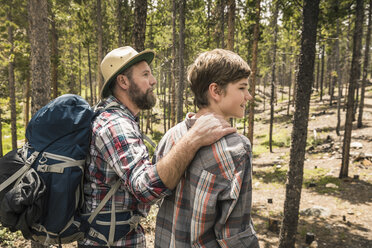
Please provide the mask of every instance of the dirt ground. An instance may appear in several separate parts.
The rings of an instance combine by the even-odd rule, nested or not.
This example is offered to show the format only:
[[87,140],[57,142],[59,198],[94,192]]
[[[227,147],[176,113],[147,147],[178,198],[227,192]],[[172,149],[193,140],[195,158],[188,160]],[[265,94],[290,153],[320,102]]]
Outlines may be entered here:
[[[345,248],[372,248],[372,156],[372,139],[372,87],[368,87],[366,94],[364,113],[363,128],[357,129],[355,121],[352,133],[352,144],[348,178],[342,180],[338,178],[341,166],[343,131],[340,137],[336,135],[337,112],[336,103],[329,107],[329,96],[324,97],[323,102],[319,102],[319,97],[312,96],[308,132],[308,138],[312,139],[314,143],[308,146],[304,166],[304,181],[301,198],[299,222],[296,240],[296,247]],[[285,146],[283,147],[274,147],[273,153],[267,152],[255,156],[253,163],[253,219],[261,248],[277,247],[279,242],[279,233],[280,223],[282,219],[285,194],[286,173],[288,168],[290,148]],[[287,117],[287,102],[283,101],[275,106],[276,111],[275,115],[274,132],[286,132],[290,134],[292,128],[291,117]],[[266,111],[263,111],[263,104],[261,102],[256,115],[254,145],[260,143],[259,138],[269,134],[269,125],[268,121],[269,111],[268,103],[266,103]],[[153,247],[154,241],[154,231],[157,208],[153,207],[148,217],[143,224],[147,234],[147,247]],[[30,247],[30,243],[17,236],[11,243],[0,240],[0,247]],[[341,131],[344,125],[345,111],[341,111]],[[314,241],[309,244],[305,243],[307,234],[309,238],[314,235]],[[62,246],[68,248],[76,247],[76,243]]]
[[[340,247],[355,248],[359,247],[368,248],[372,247],[372,166],[371,157],[367,159],[361,154],[372,156],[372,93],[370,87],[365,100],[365,106],[363,118],[363,128],[357,129],[355,121],[352,133],[352,144],[348,178],[342,180],[338,178],[341,166],[343,133],[337,137],[335,129],[337,122],[337,105],[329,106],[329,99],[326,95],[324,102],[320,102],[318,98],[311,101],[311,110],[308,129],[308,137],[316,135],[318,142],[307,149],[304,167],[305,171],[304,182],[301,198],[299,222],[296,247],[308,247],[309,245],[305,243],[307,234],[315,236],[315,240],[311,243],[311,247]],[[289,148],[275,148],[273,153],[266,153],[254,159],[253,198],[253,218],[260,241],[261,247],[278,247],[279,231],[268,231],[269,219],[279,221],[279,227],[282,218],[285,193],[286,172],[288,168],[289,158]],[[292,126],[289,121],[274,124],[274,129],[286,128],[291,130]],[[261,133],[268,132],[268,125],[257,124],[255,128],[255,133]],[[325,210],[319,214],[307,214],[311,208]],[[341,110],[341,129],[344,124],[345,112]],[[286,109],[276,115],[286,115]],[[269,198],[273,202],[268,204]]]

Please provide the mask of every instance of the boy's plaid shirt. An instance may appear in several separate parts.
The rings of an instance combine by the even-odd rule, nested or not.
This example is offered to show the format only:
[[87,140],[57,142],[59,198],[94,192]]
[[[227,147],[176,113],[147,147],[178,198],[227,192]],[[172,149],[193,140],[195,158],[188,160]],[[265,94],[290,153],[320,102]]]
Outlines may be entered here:
[[[142,137],[136,118],[124,105],[120,104],[122,110],[116,109],[109,109],[97,116],[92,125],[92,137],[90,147],[89,155],[86,163],[84,189],[86,204],[86,212],[93,212],[110,189],[120,178],[123,182],[119,189],[114,196],[116,210],[132,210],[136,213],[146,217],[152,204],[158,200],[171,192],[162,182],[158,175],[156,168],[149,160],[149,156],[147,148],[144,143]],[[114,244],[115,246],[132,247],[145,247],[145,238],[143,228],[139,225],[137,229],[133,231]],[[112,102],[117,100],[112,95],[103,102],[103,107]],[[111,210],[111,199],[102,210],[105,211]],[[94,241],[86,240],[81,244],[90,245],[97,245]]]
[[[235,133],[227,136],[210,146],[204,147],[199,150],[185,174],[171,196],[165,197],[157,215],[155,246],[160,248],[171,247],[177,248],[190,247],[231,247],[235,248],[244,247],[259,247],[251,219],[252,187],[252,166],[251,162],[252,154],[249,140],[245,137]],[[155,159],[158,160],[170,151],[173,145],[183,136],[196,120],[190,112],[184,121],[169,130],[160,142],[157,149]]]

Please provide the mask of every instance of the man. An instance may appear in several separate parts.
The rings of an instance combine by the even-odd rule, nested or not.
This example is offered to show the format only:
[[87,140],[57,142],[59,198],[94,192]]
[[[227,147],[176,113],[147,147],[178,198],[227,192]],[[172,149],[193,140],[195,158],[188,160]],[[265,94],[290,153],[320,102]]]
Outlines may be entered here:
[[[222,247],[241,248],[245,247],[254,248],[259,247],[251,219],[252,177],[252,156],[250,142],[245,136],[235,133],[226,136],[209,146],[204,147],[198,151],[172,195],[165,198],[158,212],[156,225],[155,248],[166,248],[207,247],[211,248]],[[206,112],[216,113],[226,119],[243,117],[247,101],[252,98],[248,91],[248,78],[251,72],[247,63],[239,56],[233,52],[221,49],[216,49],[201,54],[189,68],[188,77],[192,90],[195,96],[194,101],[200,110],[196,113],[188,113],[185,120],[168,131],[158,145],[155,158],[157,161],[171,152],[173,146],[177,144]]]
[[[139,217],[147,216],[150,206],[165,196],[170,194],[172,189],[177,185],[184,171],[200,147],[211,144],[223,136],[236,130],[220,117],[209,114],[201,117],[195,125],[162,160],[153,165],[149,160],[149,155],[137,122],[137,116],[141,109],[150,109],[155,105],[156,101],[153,91],[156,81],[149,66],[155,55],[152,51],[137,52],[133,48],[126,46],[114,50],[108,53],[101,63],[101,70],[105,80],[101,93],[102,102],[98,105],[105,110],[94,119],[92,126],[92,137],[85,170],[84,192],[86,201],[85,212],[92,213],[100,204],[104,198],[113,194],[112,198],[107,202],[93,222],[85,240],[79,243],[79,247],[146,247],[144,231],[139,223]],[[117,191],[109,190],[118,187]]]

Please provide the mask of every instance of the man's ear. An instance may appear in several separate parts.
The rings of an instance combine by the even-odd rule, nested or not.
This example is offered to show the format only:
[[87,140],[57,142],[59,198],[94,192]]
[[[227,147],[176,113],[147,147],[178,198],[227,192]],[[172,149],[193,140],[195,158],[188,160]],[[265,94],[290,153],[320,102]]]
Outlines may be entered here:
[[128,77],[124,75],[120,74],[117,77],[117,84],[121,89],[126,90],[129,88],[130,84]]
[[209,85],[208,92],[210,96],[213,100],[218,101],[221,97],[222,93],[221,89],[218,84],[213,82]]

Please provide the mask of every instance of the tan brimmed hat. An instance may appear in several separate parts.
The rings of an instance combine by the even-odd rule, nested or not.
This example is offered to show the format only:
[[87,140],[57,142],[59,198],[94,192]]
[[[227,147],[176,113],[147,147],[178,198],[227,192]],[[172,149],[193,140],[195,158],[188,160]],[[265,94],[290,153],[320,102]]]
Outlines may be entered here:
[[110,84],[114,81],[116,77],[126,69],[135,64],[141,61],[145,61],[149,64],[151,63],[154,57],[155,53],[150,50],[146,50],[139,53],[130,46],[124,46],[126,47],[121,47],[113,50],[107,54],[101,63],[101,71],[104,78],[104,84],[101,91],[100,95],[102,99],[108,97],[110,94]]

